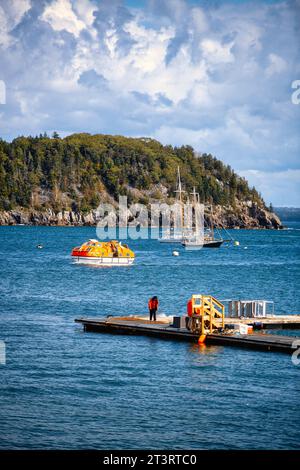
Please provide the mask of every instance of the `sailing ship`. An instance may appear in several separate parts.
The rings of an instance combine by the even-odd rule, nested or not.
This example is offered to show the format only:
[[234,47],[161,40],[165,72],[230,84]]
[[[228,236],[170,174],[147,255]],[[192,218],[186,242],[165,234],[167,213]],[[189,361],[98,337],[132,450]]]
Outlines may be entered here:
[[[212,204],[211,207],[211,224],[209,228],[204,228],[201,231],[199,226],[198,228],[196,223],[194,226],[185,233],[182,241],[182,245],[185,249],[190,250],[198,250],[202,248],[218,248],[226,241],[231,241],[229,240],[224,240],[219,233],[219,238],[216,238],[213,223],[213,217]],[[195,187],[192,194],[193,196],[193,205],[195,212],[197,207],[200,203],[199,194],[195,192]]]
[[[200,199],[194,188],[191,194],[193,196],[191,204],[188,195],[187,195],[185,204],[183,198],[183,194],[187,192],[182,189],[182,185],[179,165],[177,171],[177,177],[176,202],[180,211],[180,223],[178,228],[169,229],[159,240],[160,243],[170,243],[181,244],[185,249],[192,250],[198,250],[203,247],[206,248],[218,248],[225,242],[233,241],[223,239],[218,232],[219,237],[215,237],[215,232],[213,224],[213,210],[211,204],[211,223],[210,227],[204,228],[204,234],[199,232],[199,228],[196,223],[193,225],[192,220],[184,220],[184,209],[186,209],[188,214],[194,214],[195,215],[197,208],[200,204]],[[189,206],[192,206],[191,211]]]

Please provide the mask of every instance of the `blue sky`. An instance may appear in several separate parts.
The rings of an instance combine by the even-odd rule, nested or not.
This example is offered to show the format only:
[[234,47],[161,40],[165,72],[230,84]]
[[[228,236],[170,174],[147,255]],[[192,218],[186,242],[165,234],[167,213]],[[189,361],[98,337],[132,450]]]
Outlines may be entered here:
[[0,0],[0,82],[6,86],[6,102],[0,97],[0,137],[9,140],[17,136],[57,131],[63,136],[75,132],[106,133],[134,136],[150,136],[170,145],[191,144],[197,151],[212,153],[244,176],[261,191],[266,201],[278,205],[300,206],[300,143],[299,134],[300,106],[292,103],[292,82],[300,78],[300,54],[299,50],[300,0],[266,1],[233,0],[229,1],[147,0]]

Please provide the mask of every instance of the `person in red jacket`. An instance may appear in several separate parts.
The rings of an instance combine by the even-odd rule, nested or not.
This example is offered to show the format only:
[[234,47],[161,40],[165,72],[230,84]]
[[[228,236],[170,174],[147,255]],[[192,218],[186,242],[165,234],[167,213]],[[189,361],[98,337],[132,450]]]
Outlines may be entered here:
[[148,305],[150,317],[150,321],[152,321],[152,318],[155,322],[156,320],[156,313],[158,308],[159,302],[157,296],[153,296],[155,297],[150,298],[148,302]]
[[187,314],[189,317],[193,317],[192,316],[194,312],[193,311],[193,305],[192,298],[190,298],[187,303]]

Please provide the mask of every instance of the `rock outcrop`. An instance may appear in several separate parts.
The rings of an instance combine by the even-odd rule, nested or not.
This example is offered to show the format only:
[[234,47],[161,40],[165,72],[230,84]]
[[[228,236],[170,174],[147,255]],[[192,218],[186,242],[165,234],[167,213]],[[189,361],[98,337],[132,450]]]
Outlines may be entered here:
[[265,208],[260,207],[248,201],[249,202],[239,202],[235,207],[229,206],[225,207],[221,206],[215,206],[212,218],[209,213],[205,214],[205,217],[207,224],[211,224],[211,217],[214,226],[219,227],[243,229],[279,229],[283,228],[281,221],[275,213],[269,211]]
[[[251,229],[278,229],[283,228],[280,219],[276,214],[254,204],[247,202],[241,202],[235,205],[235,207],[229,206],[215,206],[212,214],[205,210],[205,220],[207,225],[213,224],[216,227],[222,228]],[[99,214],[95,210],[87,213],[83,213],[72,211],[64,211],[56,212],[52,209],[40,211],[21,208],[14,210],[0,212],[0,225],[16,225],[20,224],[29,225],[60,226],[96,226],[99,220]],[[132,220],[132,215],[129,211],[128,218]]]

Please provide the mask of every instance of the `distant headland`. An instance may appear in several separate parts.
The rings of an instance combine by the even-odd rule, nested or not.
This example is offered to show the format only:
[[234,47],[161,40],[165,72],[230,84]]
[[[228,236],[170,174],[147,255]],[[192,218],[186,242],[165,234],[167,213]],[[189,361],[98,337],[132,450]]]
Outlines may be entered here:
[[0,139],[0,225],[95,225],[97,221],[96,209],[100,203],[107,202],[116,206],[119,195],[127,196],[129,204],[140,203],[148,206],[157,201],[169,203],[173,201],[176,182],[177,167],[179,166],[183,183],[186,191],[191,193],[194,187],[200,196],[200,201],[214,206],[213,214],[204,213],[208,223],[212,216],[215,226],[230,228],[259,228],[276,229],[283,228],[280,220],[271,207],[267,207],[261,196],[254,187],[250,187],[245,179],[236,174],[231,167],[209,154],[199,154],[190,146],[174,147],[170,145],[163,145],[154,139],[82,133],[62,138],[55,132],[51,138],[45,134],[34,137],[18,137],[10,143]]

